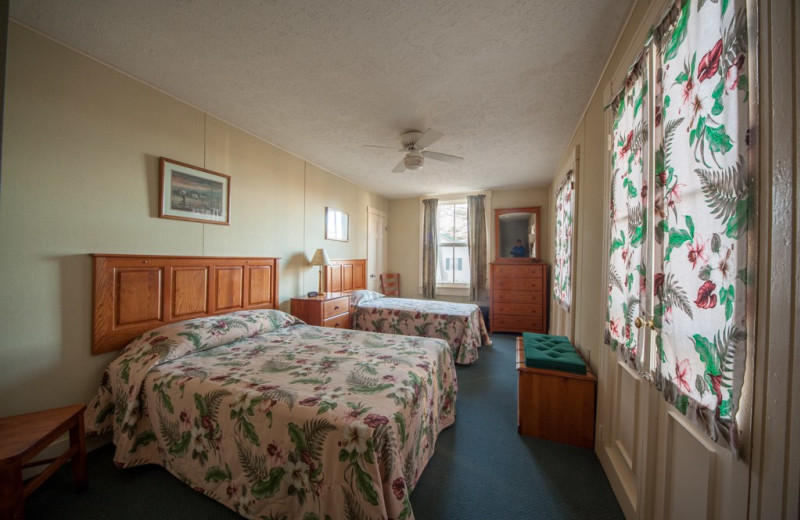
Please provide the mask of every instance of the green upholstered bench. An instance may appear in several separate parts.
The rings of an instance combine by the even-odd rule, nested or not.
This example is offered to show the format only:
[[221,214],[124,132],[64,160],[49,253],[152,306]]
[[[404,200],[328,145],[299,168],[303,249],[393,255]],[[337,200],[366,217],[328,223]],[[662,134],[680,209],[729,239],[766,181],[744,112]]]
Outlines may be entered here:
[[518,403],[518,433],[593,449],[594,441],[596,378],[566,337],[541,334],[524,333],[517,341]]
[[586,364],[566,336],[559,336],[524,332],[523,337],[525,360],[525,365],[528,367],[569,372],[579,374],[586,374]]

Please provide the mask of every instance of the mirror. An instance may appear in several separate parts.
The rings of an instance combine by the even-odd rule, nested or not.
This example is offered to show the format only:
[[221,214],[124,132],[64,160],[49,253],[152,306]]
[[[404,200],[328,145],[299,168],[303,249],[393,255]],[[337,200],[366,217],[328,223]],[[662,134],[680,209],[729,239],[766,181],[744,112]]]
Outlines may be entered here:
[[523,208],[495,209],[495,262],[504,263],[528,263],[540,257],[538,242],[540,235],[539,225],[540,219],[540,207],[527,207]]
[[349,218],[347,213],[327,206],[326,211],[326,217],[325,238],[329,240],[344,241],[348,241]]

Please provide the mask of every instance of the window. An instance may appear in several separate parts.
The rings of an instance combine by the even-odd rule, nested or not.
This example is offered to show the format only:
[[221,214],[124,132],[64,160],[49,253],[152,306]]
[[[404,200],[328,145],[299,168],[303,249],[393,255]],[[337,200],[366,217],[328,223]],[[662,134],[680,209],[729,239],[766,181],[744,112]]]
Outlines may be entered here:
[[571,303],[571,269],[574,199],[574,189],[573,172],[571,169],[567,174],[564,181],[558,191],[556,197],[556,239],[553,281],[553,295],[559,306],[569,311]]
[[467,202],[440,202],[438,206],[438,242],[439,246],[437,268],[437,285],[447,284],[468,285],[470,281],[468,235]]
[[755,289],[751,275],[756,252],[749,245],[758,243],[751,224],[754,180],[748,134],[753,129],[749,117],[747,14],[744,0],[714,2],[687,0],[675,3],[630,72],[623,90],[613,102],[611,205],[606,339],[623,360],[651,379],[667,401],[717,441],[724,440],[738,451],[739,428],[747,425],[738,421],[746,365],[754,344],[752,311],[747,311]]

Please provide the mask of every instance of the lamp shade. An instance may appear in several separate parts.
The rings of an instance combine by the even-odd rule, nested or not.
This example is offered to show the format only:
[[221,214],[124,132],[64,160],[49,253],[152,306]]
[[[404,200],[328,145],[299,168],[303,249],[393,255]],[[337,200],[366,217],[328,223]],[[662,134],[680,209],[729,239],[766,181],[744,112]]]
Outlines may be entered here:
[[324,266],[331,265],[331,261],[328,255],[324,249],[320,248],[315,251],[315,252],[311,260],[310,265],[315,266]]

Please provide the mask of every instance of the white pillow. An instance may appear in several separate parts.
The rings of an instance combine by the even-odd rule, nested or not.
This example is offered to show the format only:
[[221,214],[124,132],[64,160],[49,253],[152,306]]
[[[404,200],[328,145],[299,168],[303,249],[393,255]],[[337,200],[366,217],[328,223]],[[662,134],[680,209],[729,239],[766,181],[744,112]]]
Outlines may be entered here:
[[374,291],[368,290],[357,290],[350,293],[350,302],[351,306],[357,306],[361,302],[363,302],[385,297],[385,295]]

